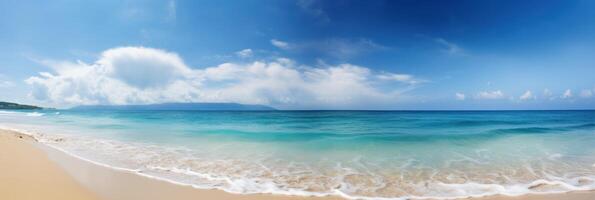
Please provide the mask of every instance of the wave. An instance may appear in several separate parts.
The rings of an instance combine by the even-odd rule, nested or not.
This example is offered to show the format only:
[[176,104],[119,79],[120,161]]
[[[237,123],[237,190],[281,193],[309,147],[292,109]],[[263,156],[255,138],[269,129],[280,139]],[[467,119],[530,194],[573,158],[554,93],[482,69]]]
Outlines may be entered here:
[[430,127],[438,128],[443,127],[449,128],[452,127],[478,127],[496,125],[522,125],[527,123],[528,122],[509,120],[455,120],[448,120],[446,121],[442,121],[427,123],[422,123],[423,126]]
[[[363,131],[349,133],[337,132],[333,130],[325,131],[301,131],[303,132],[289,131],[285,132],[281,131],[249,131],[234,129],[222,129],[199,133],[189,132],[189,134],[210,135],[225,135],[248,141],[269,141],[282,142],[305,141],[328,141],[335,140],[340,141],[342,140],[391,142],[396,141],[417,141],[422,142],[426,141],[466,139],[479,138],[499,137],[507,135],[534,134],[563,133],[572,133],[572,131],[584,131],[595,130],[595,123],[585,123],[560,126],[535,126],[523,127],[505,128],[489,129],[483,122],[477,122],[466,121],[481,127],[486,126],[486,128],[482,129],[472,130],[468,132],[450,133],[446,134],[435,127],[424,132],[417,132],[417,130],[407,131],[409,130],[395,130],[383,129],[379,130],[367,129]],[[122,127],[113,127],[116,128],[124,128]]]
[[571,125],[565,126],[543,127],[530,127],[510,128],[506,128],[496,129],[489,131],[490,133],[501,134],[524,134],[547,133],[555,133],[576,130],[590,130],[595,129],[595,123],[583,123],[585,124]]
[[30,112],[32,113],[27,113],[24,115],[32,117],[38,117],[46,115],[44,113],[34,112]]
[[[309,167],[297,167],[290,165],[276,168],[272,165],[259,166],[258,164],[236,160],[211,160],[203,158],[187,149],[175,149],[138,143],[133,143],[102,139],[40,133],[16,130],[33,136],[41,143],[86,161],[110,168],[132,172],[147,177],[202,189],[219,189],[230,193],[247,194],[262,193],[288,195],[311,196],[339,196],[349,199],[384,199],[388,200],[413,199],[454,199],[495,195],[517,196],[527,194],[537,194],[558,193],[581,190],[595,190],[595,178],[594,173],[571,176],[567,174],[555,175],[545,174],[532,180],[515,180],[498,182],[474,179],[468,179],[448,182],[449,177],[436,178],[434,175],[415,180],[408,178],[396,180],[397,176],[375,175],[369,176],[361,170],[348,166],[340,165],[328,170],[335,170],[330,174],[321,175]],[[88,155],[109,155],[112,163]],[[116,163],[118,159],[135,163],[128,166]],[[398,187],[394,187],[395,183],[399,183]]]
[[583,124],[571,126],[566,127],[566,128],[571,129],[579,129],[577,130],[584,129],[595,129],[595,123],[586,123],[584,124]]
[[0,116],[3,115],[8,116],[12,116],[16,115],[21,116],[37,117],[45,115],[44,113],[34,112],[28,112],[12,111],[8,111],[0,110]]
[[17,114],[20,112],[16,112],[10,111],[0,110],[0,115],[10,115]]

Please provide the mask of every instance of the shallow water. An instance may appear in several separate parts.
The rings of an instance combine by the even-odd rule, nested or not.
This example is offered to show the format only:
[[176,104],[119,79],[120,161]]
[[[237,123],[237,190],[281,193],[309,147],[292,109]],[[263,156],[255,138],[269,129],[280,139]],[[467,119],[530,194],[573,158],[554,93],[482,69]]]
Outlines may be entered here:
[[409,111],[387,112],[373,111],[277,111],[255,112],[139,111],[78,111],[59,110],[36,112],[12,112],[0,111],[0,125],[25,130],[35,135],[40,141],[79,156],[116,167],[130,169],[141,173],[203,188],[216,188],[237,193],[266,193],[312,195],[338,195],[355,198],[420,198],[435,197],[448,198],[502,194],[513,195],[595,189],[595,111],[453,111],[449,112]]

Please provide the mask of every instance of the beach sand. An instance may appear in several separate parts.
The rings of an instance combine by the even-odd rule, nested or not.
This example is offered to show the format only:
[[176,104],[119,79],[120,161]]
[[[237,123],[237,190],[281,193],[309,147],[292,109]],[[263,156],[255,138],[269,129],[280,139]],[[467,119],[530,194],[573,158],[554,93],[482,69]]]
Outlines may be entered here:
[[[29,136],[14,131],[0,130],[0,199],[15,200],[27,199],[62,200],[75,199],[79,200],[92,199],[127,200],[133,199],[156,200],[166,199],[177,200],[195,199],[246,200],[262,199],[266,200],[325,199],[342,199],[338,197],[303,197],[276,195],[245,195],[233,194],[218,190],[195,189],[189,186],[183,186],[142,176],[131,172],[116,170],[85,161],[39,143]],[[480,200],[553,200],[557,199],[578,200],[595,200],[595,192],[591,191],[559,194],[537,195],[528,195],[516,197],[496,196],[481,198],[472,198]]]
[[28,136],[11,132],[1,131],[0,136],[0,199],[7,200],[36,200],[41,199],[54,200],[87,200],[98,199],[96,195],[83,187],[57,165],[49,160],[46,154],[42,151],[34,147],[35,143],[34,139]]

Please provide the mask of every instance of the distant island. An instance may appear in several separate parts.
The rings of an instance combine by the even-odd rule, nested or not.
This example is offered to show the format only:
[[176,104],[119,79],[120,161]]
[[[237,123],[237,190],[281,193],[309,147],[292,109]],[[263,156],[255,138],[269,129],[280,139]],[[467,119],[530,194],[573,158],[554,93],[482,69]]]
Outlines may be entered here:
[[269,111],[277,109],[267,106],[261,105],[250,105],[234,103],[163,103],[161,104],[135,105],[87,105],[79,106],[71,108],[71,110],[178,110],[201,111]]
[[26,105],[14,103],[8,102],[0,102],[0,109],[6,109],[17,110],[34,109],[44,109],[41,107],[29,105]]

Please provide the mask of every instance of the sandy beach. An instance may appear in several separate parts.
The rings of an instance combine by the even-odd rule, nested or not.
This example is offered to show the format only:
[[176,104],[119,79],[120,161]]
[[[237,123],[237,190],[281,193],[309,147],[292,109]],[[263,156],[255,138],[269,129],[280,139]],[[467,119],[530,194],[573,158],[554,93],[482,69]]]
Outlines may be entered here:
[[95,194],[79,184],[61,168],[50,160],[44,152],[35,147],[36,143],[34,139],[26,135],[16,133],[7,131],[0,131],[0,199],[16,200],[25,199],[57,199],[87,200],[100,199]]
[[[242,195],[227,193],[223,191],[196,189],[189,186],[184,186],[149,178],[125,171],[119,171],[85,161],[39,143],[33,138],[27,135],[12,131],[0,130],[0,181],[0,199],[16,200],[27,199],[45,199],[49,200],[56,199],[105,199],[116,200],[139,199],[177,199],[181,200],[190,199],[238,199],[242,200],[261,199],[343,199],[339,197],[304,197],[273,195]],[[595,192],[591,191],[559,194],[537,195],[528,195],[516,197],[494,196],[475,199],[490,200],[552,200],[557,199],[580,200],[595,199]]]
[[223,199],[254,200],[259,199],[282,200],[317,199],[342,199],[337,197],[327,197],[321,198],[272,195],[239,195],[217,190],[202,190],[145,177],[129,172],[115,170],[84,161],[36,142],[34,138],[24,134],[0,129],[0,181],[0,199],[16,200],[31,199],[60,200],[75,199],[79,200],[90,199],[128,200],[133,199],[158,200],[166,199],[179,200],[202,199]]

